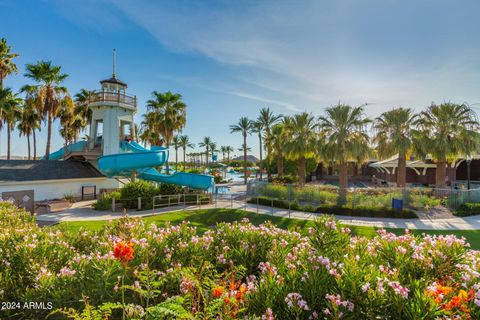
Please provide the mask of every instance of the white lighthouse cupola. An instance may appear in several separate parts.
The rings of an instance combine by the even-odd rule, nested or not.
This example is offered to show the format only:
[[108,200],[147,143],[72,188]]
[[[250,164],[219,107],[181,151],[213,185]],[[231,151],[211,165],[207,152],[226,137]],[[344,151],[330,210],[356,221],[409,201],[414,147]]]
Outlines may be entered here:
[[126,94],[127,84],[118,79],[116,73],[116,51],[114,48],[113,61],[113,73],[111,78],[100,81],[101,85],[101,90],[92,91],[89,101],[89,107],[92,111],[92,122],[90,128],[90,138],[89,149],[100,149],[103,155],[113,154],[121,152],[120,145],[121,141],[135,138],[134,116],[137,108],[137,96]]

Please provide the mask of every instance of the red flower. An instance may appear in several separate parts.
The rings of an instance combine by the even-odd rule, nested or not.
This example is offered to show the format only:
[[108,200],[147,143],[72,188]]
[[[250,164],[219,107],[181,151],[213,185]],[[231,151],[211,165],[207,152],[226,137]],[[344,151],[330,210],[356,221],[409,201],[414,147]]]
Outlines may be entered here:
[[121,241],[117,243],[116,242],[113,253],[115,258],[117,258],[120,262],[125,263],[129,262],[133,259],[134,255],[133,243],[132,242],[128,242],[126,243],[122,241]]
[[222,296],[224,290],[223,287],[219,286],[217,287],[215,287],[212,292],[214,298],[218,298]]

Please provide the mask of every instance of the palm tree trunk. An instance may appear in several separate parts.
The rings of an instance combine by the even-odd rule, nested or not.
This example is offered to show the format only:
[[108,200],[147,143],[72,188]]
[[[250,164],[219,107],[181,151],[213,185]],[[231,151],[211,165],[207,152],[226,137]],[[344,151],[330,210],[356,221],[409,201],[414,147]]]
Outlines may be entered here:
[[277,160],[277,172],[279,177],[282,177],[283,175],[283,158],[282,154],[279,154]]
[[36,160],[37,156],[36,145],[36,136],[35,129],[32,130],[33,142],[33,160]]
[[406,154],[404,153],[400,153],[398,158],[397,173],[397,187],[405,187],[406,181]]
[[11,128],[10,123],[7,122],[7,160],[10,160],[11,158]]
[[184,148],[183,149],[183,172],[187,171],[186,170],[186,153],[185,155],[186,151],[186,147]]
[[27,134],[26,136],[27,140],[28,156],[28,160],[31,160],[31,151],[30,138],[30,134]]
[[260,159],[260,168],[259,166],[260,172],[260,179],[261,181],[263,177],[262,168],[263,165],[262,160],[262,138],[261,133],[260,131],[258,135],[259,139],[259,143],[260,155],[259,153]]
[[209,163],[209,158],[208,160],[209,156],[209,149],[207,146],[206,151],[206,167],[208,167]]
[[51,139],[52,127],[52,116],[50,112],[49,111],[47,118],[48,116],[47,133],[47,141],[46,146],[45,159],[48,160],[49,160],[50,152]]
[[444,188],[445,186],[446,166],[446,160],[442,159],[437,161],[436,170],[436,188],[439,189]]
[[243,135],[244,139],[244,183],[246,186],[247,182],[247,152],[246,137],[247,139],[246,133]]
[[230,161],[230,152],[227,152],[227,166]]
[[348,185],[348,163],[346,162],[341,162],[339,165],[339,185],[340,189],[346,189]]
[[[166,174],[168,175],[170,170],[169,166],[169,162],[167,159],[166,166]],[[167,148],[169,151],[169,146],[168,142],[166,146]]]
[[178,171],[178,148],[175,149],[176,157],[176,162],[175,169],[177,173]]
[[265,158],[267,167],[267,174],[268,180],[271,180],[272,172],[271,174],[270,164],[269,159],[270,161],[270,156],[272,152],[270,142],[271,144],[270,138],[270,134],[268,129],[266,133],[267,145],[267,153]]
[[304,156],[301,156],[298,160],[298,169],[299,183],[302,187],[305,184],[306,168],[305,169],[306,163],[306,161]]

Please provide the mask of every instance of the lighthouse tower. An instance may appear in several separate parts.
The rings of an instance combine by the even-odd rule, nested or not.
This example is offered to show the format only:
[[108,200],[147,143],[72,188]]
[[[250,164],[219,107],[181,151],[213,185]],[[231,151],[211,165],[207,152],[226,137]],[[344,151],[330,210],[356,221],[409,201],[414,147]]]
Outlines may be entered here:
[[127,84],[118,79],[116,73],[116,51],[114,48],[113,57],[113,73],[111,78],[100,81],[102,89],[91,92],[88,108],[92,110],[92,120],[90,128],[90,137],[88,149],[98,151],[104,155],[113,154],[122,152],[120,148],[121,141],[135,138],[134,115],[137,109],[137,96],[126,94]]

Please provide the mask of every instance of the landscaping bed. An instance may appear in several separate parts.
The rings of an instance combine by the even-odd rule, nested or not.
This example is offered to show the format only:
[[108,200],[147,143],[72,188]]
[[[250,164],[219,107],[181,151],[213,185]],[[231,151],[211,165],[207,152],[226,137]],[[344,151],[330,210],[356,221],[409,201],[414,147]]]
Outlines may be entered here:
[[248,203],[266,206],[271,206],[278,208],[316,213],[333,214],[347,216],[367,217],[384,218],[392,218],[415,219],[417,217],[413,210],[405,209],[400,210],[387,208],[380,208],[376,207],[370,208],[366,208],[361,206],[355,207],[342,206],[325,204],[317,205],[301,205],[295,201],[291,201],[281,200],[263,196],[249,198]]
[[8,204],[0,204],[0,226],[3,231],[0,240],[0,276],[2,280],[1,301],[51,301],[53,310],[24,309],[21,316],[17,310],[2,310],[2,318],[44,318],[53,311],[53,318],[66,318],[65,314],[81,319],[88,319],[87,315],[96,314],[89,319],[120,319],[125,311],[125,319],[216,319],[313,319],[380,319],[465,319],[480,318],[478,276],[477,271],[480,267],[480,253],[469,249],[466,241],[449,235],[419,237],[409,233],[398,236],[381,229],[372,239],[352,236],[349,228],[326,216],[315,222],[309,221],[304,233],[280,229],[269,223],[257,226],[246,221],[220,224],[200,235],[191,224],[157,226],[142,219],[121,219],[112,221],[97,231],[81,230],[70,232],[57,228],[38,228],[29,215]]

